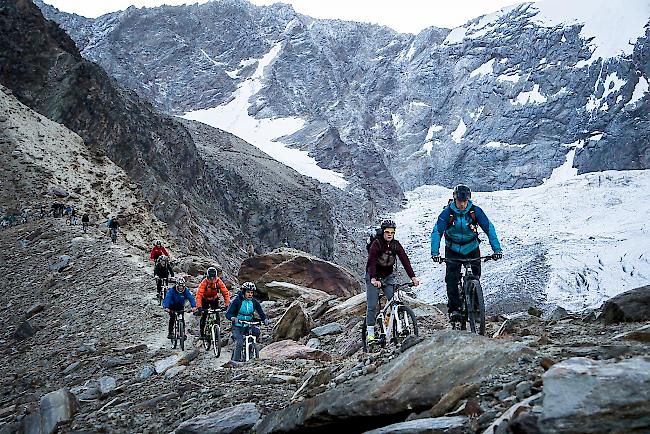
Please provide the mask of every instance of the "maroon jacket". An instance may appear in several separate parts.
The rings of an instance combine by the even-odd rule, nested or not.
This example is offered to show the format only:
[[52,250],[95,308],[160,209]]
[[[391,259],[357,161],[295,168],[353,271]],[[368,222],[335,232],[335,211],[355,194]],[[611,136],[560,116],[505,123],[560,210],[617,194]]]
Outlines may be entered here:
[[366,270],[369,274],[371,278],[384,278],[392,274],[394,270],[392,265],[388,267],[379,265],[377,261],[382,253],[389,255],[394,251],[396,255],[400,260],[408,276],[411,278],[415,277],[415,273],[414,273],[409,260],[401,244],[396,240],[391,241],[390,245],[383,239],[378,238],[373,241],[370,247],[368,260]]

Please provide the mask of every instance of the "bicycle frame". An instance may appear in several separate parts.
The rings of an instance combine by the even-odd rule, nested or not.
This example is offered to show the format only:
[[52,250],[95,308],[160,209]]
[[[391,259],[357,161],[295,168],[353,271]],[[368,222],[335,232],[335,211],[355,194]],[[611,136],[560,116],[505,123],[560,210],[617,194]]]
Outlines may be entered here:
[[[380,320],[383,326],[386,342],[390,342],[397,337],[392,334],[395,327],[398,335],[404,331],[402,321],[397,321],[394,328],[394,324],[398,316],[398,312],[399,306],[404,304],[401,298],[402,289],[400,288],[407,286],[413,286],[413,284],[409,282],[409,283],[398,284],[394,285],[394,291],[392,299],[389,300],[382,309],[381,306],[381,298],[385,297],[382,291],[378,300],[378,304],[380,308],[376,318],[376,325]],[[385,321],[388,316],[388,322]]]
[[249,351],[250,346],[251,343],[255,345],[257,344],[257,339],[251,332],[251,326],[259,326],[263,323],[258,320],[249,321],[243,320],[239,320],[238,322],[246,327],[246,332],[244,335],[244,345],[243,349],[245,357],[244,361],[248,361],[251,359],[251,355]]

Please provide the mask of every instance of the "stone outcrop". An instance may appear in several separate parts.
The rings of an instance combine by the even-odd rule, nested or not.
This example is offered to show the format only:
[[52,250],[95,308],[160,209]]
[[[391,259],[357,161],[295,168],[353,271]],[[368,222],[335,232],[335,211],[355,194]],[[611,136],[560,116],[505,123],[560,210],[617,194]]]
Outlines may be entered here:
[[650,426],[650,367],[648,358],[637,357],[620,361],[598,361],[585,358],[572,358],[553,365],[543,376],[544,386],[543,410],[539,422],[543,434],[561,434],[611,432],[641,432]]
[[253,427],[260,417],[260,413],[257,407],[254,403],[246,403],[222,409],[210,414],[193,418],[182,423],[176,428],[175,433],[180,434],[200,434],[204,433],[219,434],[234,434],[247,433]]
[[24,432],[27,434],[50,434],[56,431],[57,424],[64,422],[70,421],[80,409],[79,403],[74,395],[68,389],[64,388],[44,395],[41,399],[39,407],[31,414],[26,417],[24,421]]
[[479,382],[495,370],[515,361],[523,355],[532,353],[521,345],[495,341],[479,336],[456,332],[439,332],[426,341],[409,349],[400,357],[379,368],[376,375],[369,377],[361,377],[356,381],[340,385],[334,389],[270,414],[263,419],[258,428],[259,433],[284,432],[297,432],[307,426],[322,429],[336,429],[344,426],[352,420],[361,428],[369,429],[379,427],[402,420],[411,412],[430,408],[439,401],[442,396],[458,384]]
[[284,340],[282,341],[276,342],[262,348],[260,352],[260,358],[263,359],[283,360],[300,359],[328,361],[332,359],[330,355],[326,352],[321,350],[305,346],[292,340]]
[[274,281],[286,282],[297,285],[320,290],[330,294],[342,297],[349,297],[362,291],[360,282],[353,276],[351,272],[342,267],[297,250],[291,249],[280,249],[268,254],[258,255],[244,260],[239,270],[239,281],[254,281],[262,294],[265,295],[265,284]]
[[282,340],[286,339],[297,340],[309,333],[311,322],[309,317],[303,308],[300,302],[295,301],[287,309],[273,329],[273,335],[275,340]]
[[603,304],[601,318],[607,324],[622,322],[637,322],[650,320],[650,285],[631,290],[618,295],[607,301]]

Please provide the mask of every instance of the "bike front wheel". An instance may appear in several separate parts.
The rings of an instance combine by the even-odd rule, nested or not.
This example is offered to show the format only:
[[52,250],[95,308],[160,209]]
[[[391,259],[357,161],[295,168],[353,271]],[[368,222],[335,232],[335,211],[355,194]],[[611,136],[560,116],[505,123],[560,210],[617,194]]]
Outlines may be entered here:
[[211,340],[212,348],[214,353],[217,358],[220,356],[221,350],[221,340],[220,327],[216,324],[212,326],[211,333]]
[[484,300],[481,286],[479,280],[472,280],[467,284],[466,301],[468,320],[471,332],[481,335],[485,335],[485,311]]
[[401,305],[397,307],[397,318],[393,321],[392,340],[395,345],[400,345],[408,336],[418,336],[418,326],[416,317],[412,309],[409,306]]
[[259,358],[259,350],[258,345],[254,342],[250,342],[248,345],[247,353],[248,357],[245,361],[257,359]]
[[181,350],[184,350],[185,346],[185,326],[183,321],[180,321],[178,325],[178,340],[180,343]]

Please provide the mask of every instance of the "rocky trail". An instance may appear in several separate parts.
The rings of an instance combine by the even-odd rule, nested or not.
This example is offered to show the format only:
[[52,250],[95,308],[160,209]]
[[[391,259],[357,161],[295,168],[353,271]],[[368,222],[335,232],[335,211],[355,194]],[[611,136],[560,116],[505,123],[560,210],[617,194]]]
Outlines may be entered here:
[[[352,432],[360,432],[397,422],[406,423],[406,431],[387,430],[382,432],[481,432],[515,405],[523,408],[496,432],[588,432],[569,429],[546,414],[560,404],[547,401],[550,392],[558,402],[580,398],[557,394],[570,383],[572,387],[608,387],[608,394],[598,398],[587,393],[585,399],[598,409],[594,417],[604,414],[631,407],[626,400],[647,399],[648,365],[650,322],[603,323],[625,319],[619,314],[598,311],[583,315],[568,314],[561,309],[541,315],[539,311],[490,318],[487,338],[449,330],[439,308],[412,299],[420,326],[420,337],[399,349],[365,355],[360,349],[361,314],[365,310],[364,295],[338,298],[316,289],[289,283],[267,283],[270,300],[263,303],[272,323],[262,331],[262,359],[232,368],[225,367],[233,345],[225,347],[219,360],[196,341],[198,318],[186,315],[189,335],[185,351],[172,350],[166,335],[167,316],[156,303],[150,264],[142,252],[121,240],[113,246],[104,230],[94,226],[85,234],[61,220],[48,218],[0,231],[2,250],[0,270],[10,291],[5,294],[2,317],[6,319],[0,340],[3,389],[0,404],[1,432],[49,432],[46,421],[61,414],[44,410],[44,396],[64,398],[70,416],[59,419],[58,432],[227,432],[234,425],[243,432],[325,431],[354,425]],[[643,406],[622,413],[612,427],[649,417]],[[586,370],[597,372],[588,379],[568,376]],[[587,419],[590,407],[581,406],[574,410]],[[598,371],[612,372],[622,378],[614,381]],[[196,287],[200,277],[189,275],[190,286]],[[547,427],[540,431],[520,427],[526,425]],[[551,378],[556,389],[545,390]],[[615,369],[621,363],[631,364],[627,368]],[[570,422],[582,419],[569,415]],[[296,251],[275,254],[296,255]],[[430,424],[442,424],[438,431]]]

